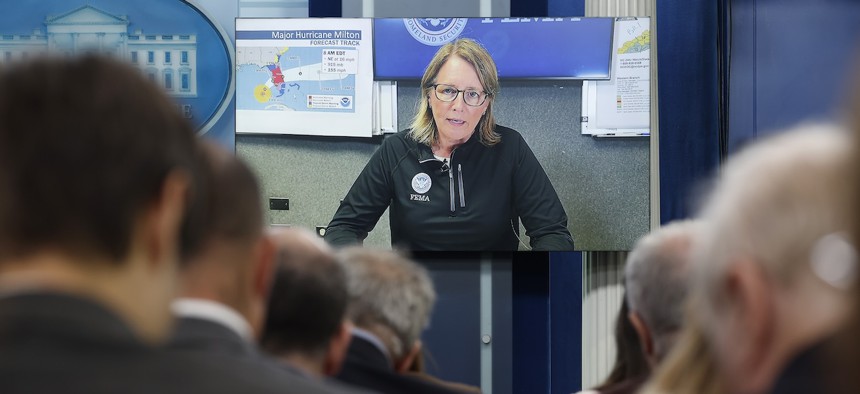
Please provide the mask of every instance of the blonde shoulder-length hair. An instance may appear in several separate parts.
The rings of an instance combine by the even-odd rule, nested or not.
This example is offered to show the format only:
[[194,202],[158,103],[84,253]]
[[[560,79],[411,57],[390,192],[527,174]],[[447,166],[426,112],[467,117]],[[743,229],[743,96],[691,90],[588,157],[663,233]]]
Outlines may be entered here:
[[724,383],[721,379],[716,360],[716,354],[705,336],[705,329],[701,316],[696,315],[701,308],[697,296],[691,296],[685,307],[685,320],[677,340],[670,351],[653,372],[649,379],[637,393],[642,394],[720,394],[726,392]]
[[471,39],[462,38],[446,44],[437,51],[427,67],[421,81],[421,93],[418,104],[418,109],[411,125],[410,136],[417,142],[432,146],[437,143],[438,133],[429,101],[439,71],[451,56],[457,56],[475,67],[480,82],[489,102],[486,111],[476,127],[475,132],[479,133],[481,143],[487,146],[492,146],[499,142],[501,138],[499,134],[495,132],[495,121],[493,113],[493,100],[499,89],[499,83],[497,69],[495,63],[490,55],[482,45]]

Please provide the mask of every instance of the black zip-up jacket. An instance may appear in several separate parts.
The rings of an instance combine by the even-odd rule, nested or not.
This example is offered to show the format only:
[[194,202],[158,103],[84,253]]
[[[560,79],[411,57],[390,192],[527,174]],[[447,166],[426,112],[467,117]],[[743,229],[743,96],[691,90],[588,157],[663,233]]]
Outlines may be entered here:
[[567,228],[567,216],[549,179],[533,153],[519,133],[509,128],[497,125],[495,129],[501,137],[500,143],[489,147],[480,143],[477,131],[466,143],[454,149],[447,164],[434,157],[429,146],[414,141],[405,130],[385,139],[356,180],[326,229],[325,239],[333,245],[339,246],[361,242],[374,227],[382,213],[390,206],[390,225],[392,245],[414,250],[473,251],[518,250],[518,218],[522,220],[533,250],[574,250],[573,240]]

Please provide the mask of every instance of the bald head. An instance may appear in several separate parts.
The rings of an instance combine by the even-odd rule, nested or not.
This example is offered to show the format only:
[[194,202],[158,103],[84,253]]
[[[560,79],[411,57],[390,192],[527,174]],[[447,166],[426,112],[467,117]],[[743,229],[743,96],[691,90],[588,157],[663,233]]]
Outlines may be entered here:
[[273,243],[277,246],[278,253],[282,258],[279,259],[279,263],[294,265],[306,264],[310,261],[322,258],[333,261],[333,251],[329,245],[321,238],[311,231],[305,228],[299,227],[286,227],[284,228],[273,228],[269,230],[268,234]]

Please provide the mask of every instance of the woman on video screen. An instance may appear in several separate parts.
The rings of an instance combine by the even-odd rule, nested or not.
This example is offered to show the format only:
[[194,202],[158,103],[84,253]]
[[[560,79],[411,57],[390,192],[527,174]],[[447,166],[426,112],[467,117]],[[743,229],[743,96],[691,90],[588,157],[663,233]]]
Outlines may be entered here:
[[410,128],[386,138],[355,181],[327,228],[324,239],[336,246],[361,242],[374,227],[382,214],[389,205],[392,246],[414,250],[481,251],[488,250],[517,250],[519,245],[519,220],[524,224],[532,250],[574,250],[573,240],[567,228],[567,216],[547,175],[520,134],[512,129],[494,124],[493,101],[499,90],[499,80],[495,63],[485,48],[473,40],[461,38],[442,46],[428,65],[421,81],[421,94],[417,113]]

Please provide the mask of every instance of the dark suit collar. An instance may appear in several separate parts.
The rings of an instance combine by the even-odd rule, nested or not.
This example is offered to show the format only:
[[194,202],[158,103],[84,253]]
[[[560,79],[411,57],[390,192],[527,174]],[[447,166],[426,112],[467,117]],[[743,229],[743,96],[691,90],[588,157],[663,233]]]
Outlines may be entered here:
[[206,351],[241,357],[258,357],[259,355],[253,344],[240,337],[236,332],[224,325],[214,321],[200,318],[182,317],[177,320],[173,338],[170,343],[170,347],[177,350]]
[[353,363],[364,365],[375,368],[393,371],[393,367],[388,358],[378,346],[364,338],[353,335],[347,353],[347,361]]

